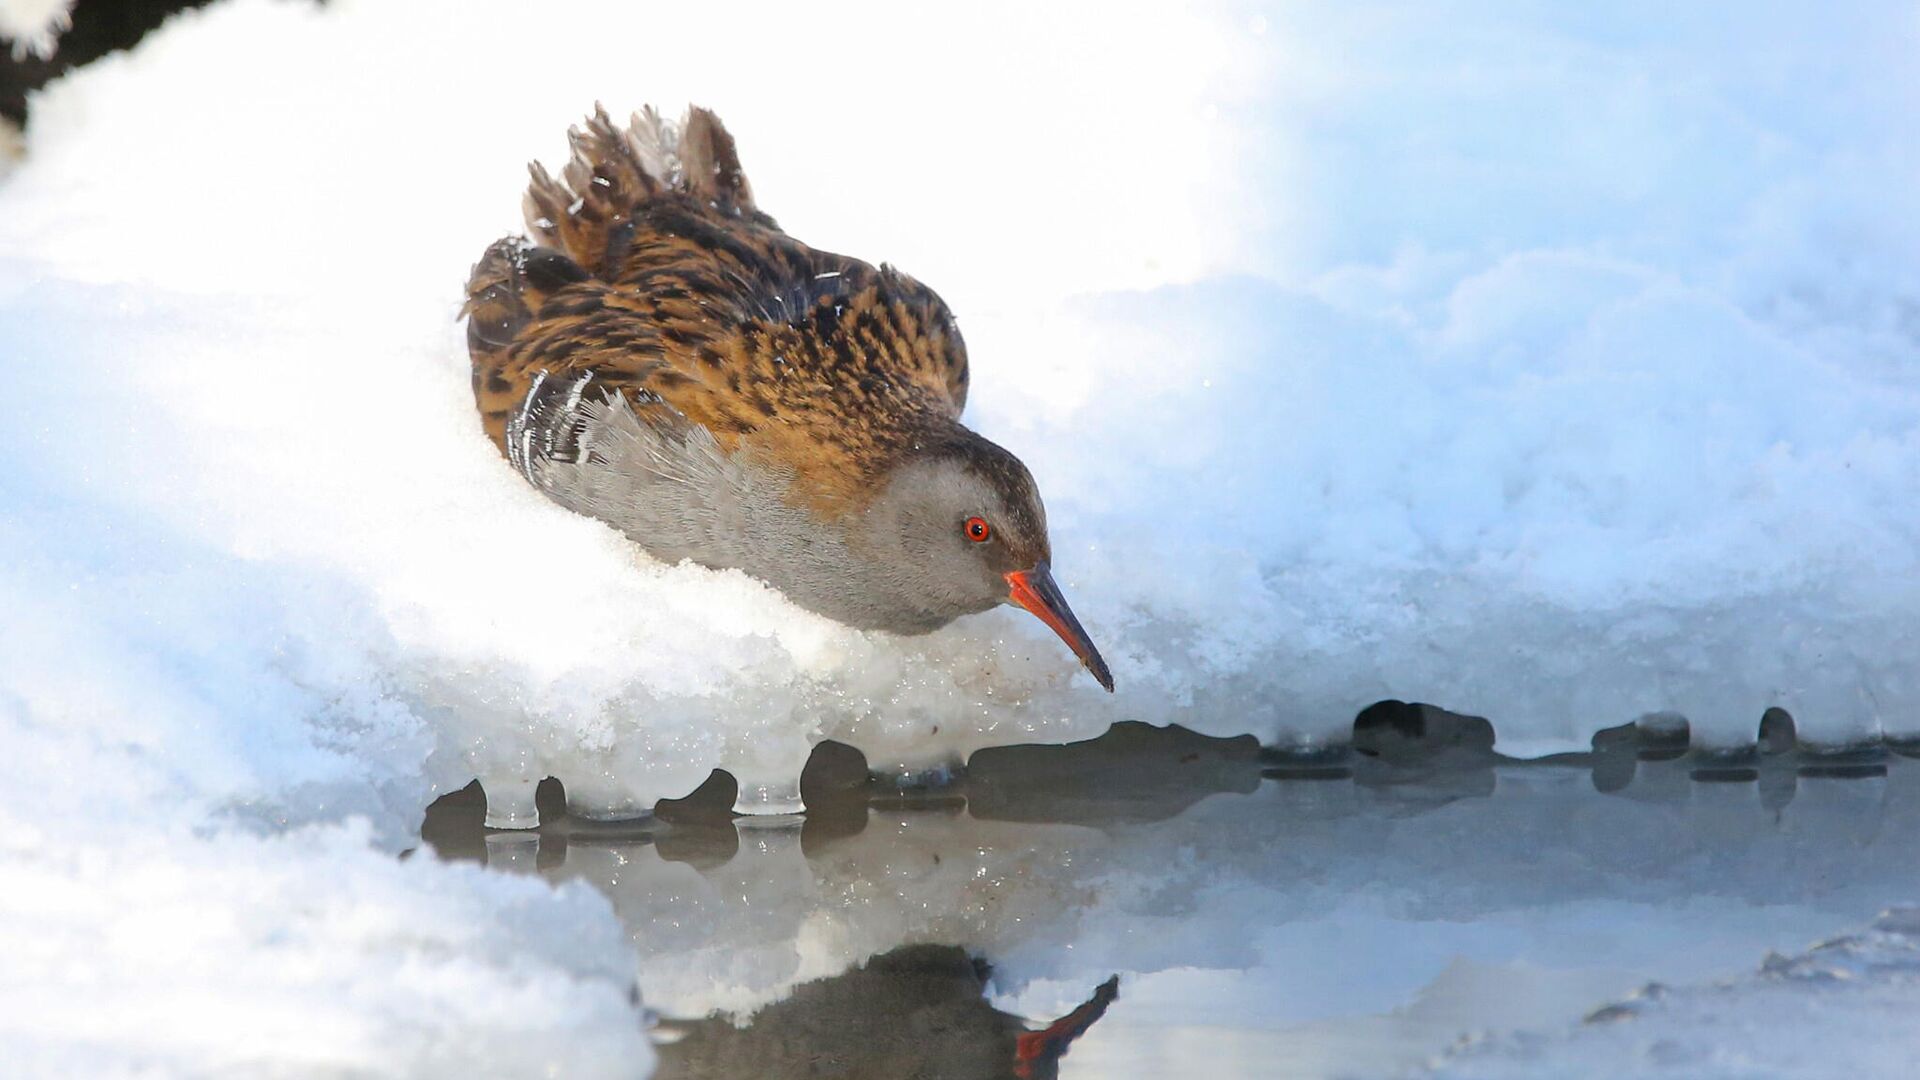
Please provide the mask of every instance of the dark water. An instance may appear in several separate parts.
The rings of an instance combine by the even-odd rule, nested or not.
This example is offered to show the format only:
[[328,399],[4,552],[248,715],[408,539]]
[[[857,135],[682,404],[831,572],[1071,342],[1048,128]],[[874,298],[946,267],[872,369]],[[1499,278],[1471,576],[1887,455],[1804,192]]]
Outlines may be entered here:
[[1403,1075],[1472,1033],[1562,1029],[1646,982],[1693,983],[1752,970],[1768,950],[1792,950],[1920,893],[1920,767],[1895,756],[1819,759],[1787,751],[1735,763],[1704,762],[1646,745],[1534,764],[1500,760],[1476,737],[1370,740],[1370,754],[1313,762],[1273,760],[1252,744],[1130,724],[1091,744],[982,751],[952,789],[906,794],[869,787],[857,754],[827,746],[809,769],[805,819],[731,819],[725,777],[642,825],[611,827],[567,819],[558,790],[546,790],[540,831],[487,832],[477,789],[447,797],[431,808],[422,833],[440,855],[592,886],[606,894],[631,934],[667,1077],[1231,1077]]

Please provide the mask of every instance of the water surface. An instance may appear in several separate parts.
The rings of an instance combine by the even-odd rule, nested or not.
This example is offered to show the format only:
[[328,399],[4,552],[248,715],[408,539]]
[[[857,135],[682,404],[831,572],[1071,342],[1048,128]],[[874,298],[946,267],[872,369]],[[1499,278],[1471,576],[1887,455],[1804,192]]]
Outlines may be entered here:
[[828,746],[810,767],[805,819],[731,819],[725,777],[645,823],[614,827],[571,820],[552,790],[537,832],[485,831],[477,790],[445,798],[430,811],[423,833],[441,855],[593,886],[610,898],[639,954],[643,997],[658,1018],[663,1077],[1313,1077],[1401,1075],[1477,1034],[1560,1029],[1649,982],[1692,983],[1751,971],[1770,950],[1796,950],[1920,892],[1920,770],[1896,757],[1834,763],[1784,752],[1727,768],[1645,748],[1538,763],[1508,762],[1475,745],[1372,744],[1373,755],[1308,763],[1265,757],[1254,744],[1128,724],[1092,744],[983,751],[951,789],[903,794],[868,786],[856,754]]

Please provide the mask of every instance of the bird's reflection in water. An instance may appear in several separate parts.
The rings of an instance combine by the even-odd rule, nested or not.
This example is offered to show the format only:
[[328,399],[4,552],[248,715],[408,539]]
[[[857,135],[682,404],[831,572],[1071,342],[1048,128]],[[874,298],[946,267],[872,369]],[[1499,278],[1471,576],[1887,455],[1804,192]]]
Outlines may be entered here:
[[[732,818],[732,782],[722,773],[685,799],[661,803],[653,819],[621,827],[569,818],[559,784],[542,785],[539,831],[498,833],[481,827],[485,799],[473,787],[440,800],[429,810],[422,835],[442,857],[477,859],[504,870],[587,880],[609,896],[641,946],[647,1003],[662,1014],[655,1028],[661,1078],[813,1077],[1043,1080],[1057,1075],[1060,1059],[1119,996],[1120,976],[1086,984],[1084,999],[1062,1015],[1023,1018],[994,1007],[988,996],[992,957],[946,943],[893,944],[840,972],[797,980],[782,954],[799,933],[795,911],[871,903],[862,887],[900,877],[952,876],[951,894],[989,904],[997,882],[1029,859],[1070,861],[1088,826],[1168,821],[1214,793],[1251,793],[1262,783],[1262,757],[1253,739],[1212,739],[1179,729],[1125,723],[1102,739],[1071,747],[1030,747],[977,753],[960,785],[936,792],[875,788],[857,751],[829,743],[816,756],[804,783],[809,810],[804,822],[767,825]],[[778,996],[692,1017],[670,988],[655,988],[644,959],[649,946],[691,954],[708,950],[736,981],[756,982],[754,969],[773,956]],[[1012,852],[1016,866],[992,868],[963,859],[991,848]],[[879,929],[869,940],[878,946],[923,935],[928,927]],[[978,939],[965,926],[950,927],[956,938]]]
[[1118,976],[1095,988],[1087,1001],[1068,1014],[1036,1029],[985,1000],[987,965],[953,946],[909,945],[871,959],[842,974],[802,983],[788,996],[759,1010],[741,1027],[724,1017],[661,1022],[655,1032],[660,1041],[659,1080],[732,1080],[745,1077],[813,1077],[950,1080],[1051,1080],[1071,1043],[1097,1022],[1117,995]]

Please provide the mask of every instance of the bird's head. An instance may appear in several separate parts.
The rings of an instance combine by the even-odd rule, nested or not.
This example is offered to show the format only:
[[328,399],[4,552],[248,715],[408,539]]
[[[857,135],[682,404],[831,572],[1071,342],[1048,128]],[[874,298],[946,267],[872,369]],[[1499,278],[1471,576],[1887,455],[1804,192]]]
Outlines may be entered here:
[[1051,550],[1044,507],[1032,475],[1015,455],[964,428],[953,436],[927,440],[893,469],[863,516],[868,557],[883,563],[895,596],[925,615],[928,626],[938,626],[956,617],[1009,603],[1023,608],[1039,618],[1063,640],[1105,689],[1113,690],[1111,672],[1069,606],[1051,574]]

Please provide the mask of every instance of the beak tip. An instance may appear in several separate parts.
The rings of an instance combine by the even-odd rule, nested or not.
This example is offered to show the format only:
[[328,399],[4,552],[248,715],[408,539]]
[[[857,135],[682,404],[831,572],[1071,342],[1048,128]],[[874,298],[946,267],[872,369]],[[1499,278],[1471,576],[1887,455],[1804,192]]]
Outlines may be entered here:
[[1008,573],[1006,579],[1010,587],[1008,600],[1037,616],[1065,641],[1079,658],[1085,668],[1107,692],[1114,693],[1114,681],[1109,668],[1073,614],[1052,578],[1045,560],[1028,570]]

